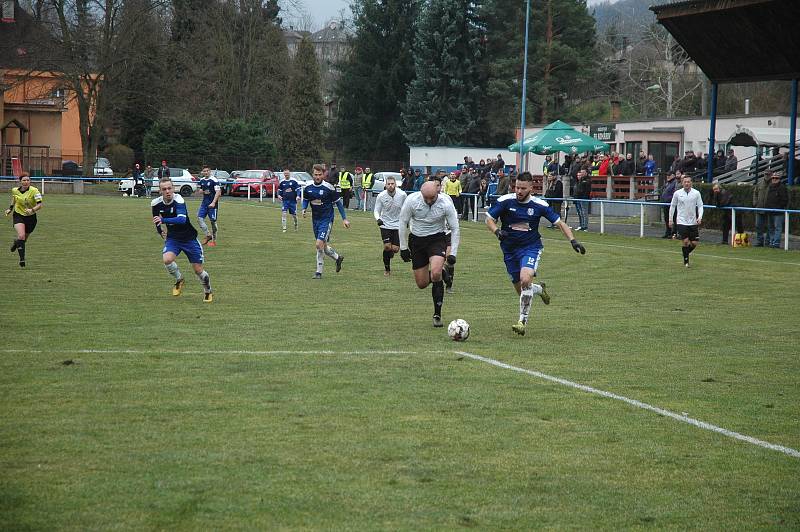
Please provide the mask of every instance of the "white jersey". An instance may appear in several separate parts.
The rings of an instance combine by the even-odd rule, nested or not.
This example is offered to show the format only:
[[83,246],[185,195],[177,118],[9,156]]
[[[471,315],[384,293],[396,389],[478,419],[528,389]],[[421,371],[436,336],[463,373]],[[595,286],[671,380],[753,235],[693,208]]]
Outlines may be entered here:
[[409,223],[413,224],[411,230],[415,236],[428,236],[440,233],[445,233],[448,225],[452,232],[451,237],[451,254],[455,256],[458,248],[460,235],[458,215],[452,201],[444,194],[439,193],[432,206],[426,203],[421,192],[416,192],[409,195],[402,207],[400,214],[399,227],[400,250],[408,249]]
[[669,218],[671,221],[677,211],[676,224],[688,226],[698,225],[698,220],[701,220],[703,215],[703,202],[699,191],[692,188],[687,192],[682,188],[674,193],[671,203],[669,213]]
[[377,196],[373,213],[376,220],[381,219],[384,223],[382,227],[388,229],[398,229],[400,213],[402,207],[407,197],[406,192],[400,189],[396,189],[394,195],[390,195],[386,189]]

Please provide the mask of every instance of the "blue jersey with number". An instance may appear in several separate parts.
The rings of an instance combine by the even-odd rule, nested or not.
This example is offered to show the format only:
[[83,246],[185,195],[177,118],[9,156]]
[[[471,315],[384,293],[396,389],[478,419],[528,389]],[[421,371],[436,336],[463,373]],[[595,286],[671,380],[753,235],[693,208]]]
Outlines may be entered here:
[[300,190],[300,185],[295,179],[291,178],[289,179],[285,179],[280,182],[278,186],[278,195],[281,196],[284,201],[296,201]]
[[498,198],[496,203],[486,213],[495,220],[500,220],[502,230],[506,231],[508,236],[500,242],[501,249],[506,253],[510,253],[522,248],[541,247],[541,236],[538,230],[540,218],[545,217],[550,223],[555,223],[560,220],[560,216],[549,205],[546,201],[531,195],[525,202],[519,202],[516,198],[516,194],[507,194]]
[[220,189],[219,183],[216,177],[212,176],[201,178],[198,185],[203,194],[203,198],[202,203],[207,205],[211,203],[215,197],[216,191]]
[[303,208],[306,209],[310,204],[312,211],[312,220],[319,221],[332,220],[334,216],[334,204],[340,200],[340,195],[330,183],[324,181],[319,184],[311,184],[304,189],[304,195]]
[[[162,220],[162,224],[166,225],[168,239],[173,239],[181,241],[187,241],[197,239],[197,232],[189,220],[188,213],[184,199],[178,194],[174,194],[173,200],[169,203],[165,203],[163,197],[158,197],[151,201],[152,212],[153,216],[160,216]],[[160,226],[155,227],[160,234],[161,231]]]

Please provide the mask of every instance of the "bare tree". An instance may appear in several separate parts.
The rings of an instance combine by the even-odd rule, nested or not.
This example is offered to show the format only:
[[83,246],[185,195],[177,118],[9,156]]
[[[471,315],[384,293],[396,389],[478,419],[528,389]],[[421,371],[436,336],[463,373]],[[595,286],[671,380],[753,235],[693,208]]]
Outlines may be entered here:
[[698,75],[698,68],[685,51],[673,40],[671,35],[661,27],[653,25],[641,33],[642,37],[626,49],[626,73],[628,79],[636,90],[631,96],[634,101],[638,100],[642,106],[643,114],[647,116],[649,108],[654,108],[662,112],[668,118],[673,118],[678,112],[688,114],[692,109],[702,82]]

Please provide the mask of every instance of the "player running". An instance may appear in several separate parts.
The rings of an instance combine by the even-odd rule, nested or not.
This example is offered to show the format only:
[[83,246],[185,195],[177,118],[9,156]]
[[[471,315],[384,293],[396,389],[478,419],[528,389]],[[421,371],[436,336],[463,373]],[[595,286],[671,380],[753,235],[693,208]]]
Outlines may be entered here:
[[[546,306],[551,302],[544,283],[536,284],[531,282],[535,277],[543,247],[540,234],[538,230],[541,217],[558,227],[569,241],[576,252],[585,255],[586,249],[574,237],[570,228],[560,218],[547,202],[532,195],[532,175],[528,172],[523,172],[516,180],[515,193],[499,197],[494,205],[486,212],[486,223],[489,229],[498,238],[508,273],[520,298],[519,302],[520,312],[518,323],[512,326],[513,332],[524,336],[528,319],[533,295],[539,295]],[[501,228],[497,224],[497,220],[501,220]]]
[[42,195],[36,187],[31,186],[31,177],[26,171],[20,175],[20,185],[11,189],[12,203],[5,212],[5,216],[9,216],[13,211],[13,226],[17,235],[10,249],[11,253],[17,250],[19,258],[19,267],[26,267],[26,242],[34,230],[37,224],[37,213],[43,206]]
[[689,256],[699,243],[699,227],[702,223],[703,209],[703,203],[700,192],[692,188],[692,178],[684,175],[681,182],[682,188],[674,193],[671,202],[667,224],[671,229],[673,219],[675,219],[675,231],[683,243],[682,249],[684,266],[689,269]]
[[[443,327],[441,313],[444,296],[444,285],[442,273],[444,263],[455,264],[460,235],[458,217],[452,201],[439,193],[437,185],[432,182],[427,182],[422,185],[420,192],[411,193],[402,206],[399,223],[400,253],[403,261],[412,263],[415,282],[421,290],[432,284],[432,297],[434,306],[433,327]],[[446,253],[447,245],[445,233],[446,222],[450,227],[452,234],[451,240],[452,246],[450,254]],[[411,230],[409,235],[409,223],[411,223]]]
[[311,205],[313,229],[316,241],[316,269],[313,279],[322,279],[324,255],[335,261],[337,274],[341,269],[344,257],[336,252],[328,243],[330,239],[334,218],[333,205],[335,204],[340,214],[345,228],[349,228],[351,223],[347,219],[342,199],[334,186],[323,180],[324,167],[320,164],[314,164],[312,172],[313,184],[306,187],[303,194],[302,215],[305,219],[308,206]]
[[[216,242],[218,229],[217,223],[218,207],[222,192],[218,181],[216,177],[212,175],[209,166],[204,166],[201,171],[201,179],[198,184],[203,194],[202,201],[197,214],[198,224],[205,234],[202,244],[212,247],[216,246]],[[210,232],[204,220],[207,215],[211,222],[212,232]]]
[[283,232],[287,232],[287,212],[292,215],[294,223],[294,230],[297,231],[298,227],[298,222],[296,212],[297,201],[299,196],[300,186],[298,182],[291,177],[291,173],[289,169],[284,169],[283,174],[283,178],[278,186],[278,199],[282,201],[282,215],[281,219]]
[[165,241],[162,253],[164,265],[169,274],[176,280],[172,292],[172,296],[180,296],[185,282],[176,262],[177,255],[184,252],[203,286],[204,292],[204,302],[211,303],[213,298],[209,275],[203,268],[204,257],[202,247],[197,239],[197,232],[190,222],[186,205],[181,195],[174,192],[173,183],[169,177],[160,178],[159,187],[161,196],[155,199],[151,203],[154,224],[158,233]]
[[396,188],[396,178],[387,175],[385,182],[385,189],[377,196],[373,213],[379,227],[383,244],[383,261],[385,270],[384,275],[389,276],[391,271],[390,262],[393,257],[399,250],[399,217],[401,209],[407,197],[405,191]]

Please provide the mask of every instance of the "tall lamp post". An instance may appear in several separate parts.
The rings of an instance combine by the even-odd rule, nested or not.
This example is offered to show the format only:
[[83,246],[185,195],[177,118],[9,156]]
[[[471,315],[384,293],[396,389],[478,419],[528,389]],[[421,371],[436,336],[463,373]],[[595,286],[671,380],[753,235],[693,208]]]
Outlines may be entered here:
[[525,171],[525,157],[523,143],[525,134],[526,114],[527,71],[528,57],[529,29],[530,0],[527,0],[526,5],[525,35],[524,44],[524,52],[523,75],[522,85],[521,108],[520,139],[520,172]]

